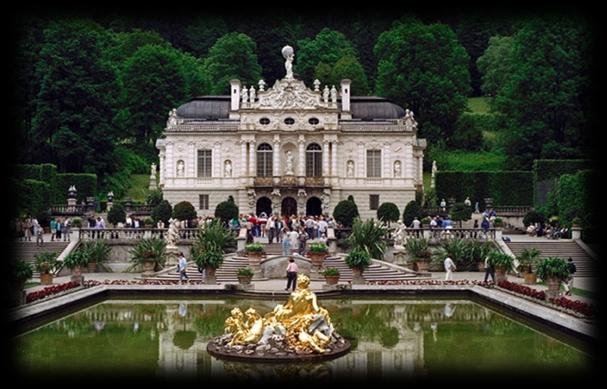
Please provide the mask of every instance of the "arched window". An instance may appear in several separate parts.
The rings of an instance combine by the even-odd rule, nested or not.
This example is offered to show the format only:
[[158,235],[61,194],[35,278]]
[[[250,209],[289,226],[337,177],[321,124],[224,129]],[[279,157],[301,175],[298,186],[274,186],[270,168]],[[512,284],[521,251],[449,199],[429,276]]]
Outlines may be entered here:
[[272,166],[273,154],[272,148],[268,143],[263,143],[258,146],[257,151],[257,177],[272,177],[272,173],[273,165]]
[[322,176],[322,150],[320,146],[316,143],[312,143],[307,147],[306,152],[306,177],[318,177]]

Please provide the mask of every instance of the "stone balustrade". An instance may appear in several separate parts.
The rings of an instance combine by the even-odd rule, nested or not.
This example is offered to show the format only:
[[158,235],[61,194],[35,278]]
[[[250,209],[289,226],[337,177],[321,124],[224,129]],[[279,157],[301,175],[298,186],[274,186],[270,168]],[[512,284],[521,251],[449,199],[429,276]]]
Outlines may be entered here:
[[[532,209],[528,206],[496,206],[491,208],[496,212],[497,216],[523,216]],[[443,211],[442,207],[423,207],[423,214],[428,216],[441,215],[445,215],[451,207],[447,206],[445,211]]]
[[[154,238],[164,239],[168,229],[148,228],[108,228],[104,229],[86,228],[79,229],[79,237],[83,240],[110,240],[115,239],[134,240]],[[197,239],[199,228],[183,228],[179,230],[179,239],[189,241]]]
[[409,228],[409,229],[404,230],[404,239],[414,238],[419,239],[423,238],[429,240],[469,239],[483,241],[494,241],[497,239],[501,239],[501,229],[490,228],[486,233],[483,229],[465,228],[456,228],[444,229],[440,228],[430,229],[429,228],[413,229]]
[[52,216],[83,216],[88,209],[88,205],[72,205],[60,204],[50,205],[50,211]]

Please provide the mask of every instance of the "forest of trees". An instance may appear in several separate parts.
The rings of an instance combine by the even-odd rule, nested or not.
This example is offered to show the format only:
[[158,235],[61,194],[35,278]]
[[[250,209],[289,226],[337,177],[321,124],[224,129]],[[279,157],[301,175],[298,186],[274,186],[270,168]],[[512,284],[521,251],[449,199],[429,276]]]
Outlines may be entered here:
[[469,96],[490,96],[492,112],[502,115],[500,151],[506,155],[508,168],[529,170],[534,158],[585,158],[592,143],[591,69],[594,53],[592,29],[586,20],[564,15],[543,17],[493,18],[463,15],[431,19],[405,15],[355,15],[318,17],[234,18],[218,15],[192,17],[138,18],[111,16],[68,18],[29,18],[19,25],[15,74],[15,98],[11,101],[17,117],[17,161],[24,163],[54,162],[61,172],[89,172],[98,174],[101,185],[109,186],[116,177],[128,177],[128,173],[147,173],[149,164],[157,159],[154,145],[166,123],[168,111],[195,96],[228,94],[229,79],[238,78],[246,84],[255,84],[262,77],[269,86],[284,75],[284,60],[280,54],[281,47],[288,43],[296,49],[294,72],[310,86],[315,77],[325,83],[337,85],[342,78],[351,78],[353,95],[381,95],[415,112],[420,133],[429,143],[478,150],[480,133],[470,121],[462,120]]

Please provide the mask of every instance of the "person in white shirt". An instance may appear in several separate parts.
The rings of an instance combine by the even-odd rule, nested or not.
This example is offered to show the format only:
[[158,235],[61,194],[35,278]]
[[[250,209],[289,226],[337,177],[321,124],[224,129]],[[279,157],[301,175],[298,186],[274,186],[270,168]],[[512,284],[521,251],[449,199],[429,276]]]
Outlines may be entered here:
[[421,223],[416,216],[412,222],[412,225],[411,225],[413,229],[420,229]]
[[444,262],[444,265],[446,273],[445,280],[452,280],[452,273],[456,268],[455,264],[451,258],[449,257],[447,257]]
[[187,261],[183,253],[180,253],[180,256],[178,264],[180,275],[180,282],[185,281],[183,280],[188,280],[189,278],[187,275]]

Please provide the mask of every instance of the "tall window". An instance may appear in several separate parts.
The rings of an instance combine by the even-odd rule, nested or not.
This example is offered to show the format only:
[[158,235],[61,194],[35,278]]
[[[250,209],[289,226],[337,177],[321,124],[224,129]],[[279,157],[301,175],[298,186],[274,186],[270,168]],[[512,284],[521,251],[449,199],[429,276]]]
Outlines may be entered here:
[[321,147],[317,144],[313,143],[308,146],[306,152],[306,177],[318,177],[322,176],[322,151]]
[[257,149],[257,177],[271,177],[273,165],[272,166],[273,153],[272,148],[268,143],[264,143],[259,145]]
[[379,207],[379,195],[377,194],[371,194],[373,195],[369,195],[370,209],[371,210],[377,210]]
[[202,150],[198,150],[198,177],[212,177],[212,150],[208,149],[204,149]]
[[381,177],[381,150],[367,150],[367,177]]
[[203,194],[199,195],[199,209],[202,210],[208,210],[209,208],[209,195],[207,194]]

